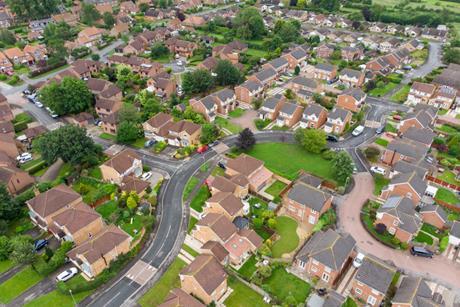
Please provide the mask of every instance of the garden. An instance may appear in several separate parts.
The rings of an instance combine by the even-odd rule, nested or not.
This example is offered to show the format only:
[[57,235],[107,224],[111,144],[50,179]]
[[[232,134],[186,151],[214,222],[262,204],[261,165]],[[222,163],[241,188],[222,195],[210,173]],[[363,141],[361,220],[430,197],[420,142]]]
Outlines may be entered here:
[[460,204],[460,200],[459,197],[456,196],[455,193],[448,189],[440,187],[437,192],[435,196],[435,200],[438,200],[446,203],[452,205],[458,205]]
[[200,188],[197,193],[191,201],[190,203],[190,207],[196,211],[200,213],[203,212],[203,208],[205,204],[205,203],[209,198],[211,195],[207,185],[203,184]]
[[295,250],[299,244],[299,238],[297,234],[297,229],[298,223],[293,219],[289,217],[285,216],[279,216],[275,218],[276,222],[276,232],[279,237],[272,245],[272,258],[281,258],[285,254],[289,253]]
[[229,275],[227,281],[229,286],[233,291],[228,298],[224,302],[225,306],[230,307],[243,307],[248,306],[261,307],[270,306],[269,304],[265,303],[262,296],[258,293],[237,279],[235,276]]

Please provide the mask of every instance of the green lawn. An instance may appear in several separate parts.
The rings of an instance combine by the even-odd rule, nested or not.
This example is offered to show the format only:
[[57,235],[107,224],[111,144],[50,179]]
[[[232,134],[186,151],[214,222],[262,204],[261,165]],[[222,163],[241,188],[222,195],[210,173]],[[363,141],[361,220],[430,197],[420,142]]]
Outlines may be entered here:
[[198,192],[192,200],[189,206],[198,212],[202,212],[203,211],[203,207],[205,203],[206,200],[211,196],[208,187],[205,185],[203,185],[198,191]]
[[277,180],[270,186],[265,190],[265,192],[275,197],[277,197],[286,186],[286,184],[278,180]]
[[240,268],[238,271],[239,274],[248,280],[250,279],[256,270],[257,269],[256,266],[257,260],[255,256],[256,255],[252,255]]
[[293,181],[302,169],[311,174],[333,182],[335,182],[334,177],[334,170],[331,161],[324,160],[320,155],[307,152],[301,147],[295,144],[275,143],[263,143],[257,144],[247,154],[264,161],[267,168],[281,176]]
[[220,117],[216,117],[214,123],[221,128],[229,130],[232,134],[236,134],[243,130],[242,129],[241,126],[231,123],[230,121],[224,118]]
[[264,281],[264,288],[273,295],[280,301],[285,301],[287,297],[292,296],[296,299],[297,303],[304,303],[310,292],[310,286],[308,283],[289,273],[282,267],[277,267],[272,271],[272,275]]
[[44,278],[41,276],[29,266],[24,269],[0,285],[0,302],[5,304],[9,303],[22,293],[36,284]]
[[195,257],[196,257],[200,254],[198,252],[193,249],[189,246],[185,244],[183,244],[182,247],[182,249],[192,256]]
[[431,235],[440,239],[444,236],[443,235],[435,226],[425,223],[424,223],[421,228],[421,230]]
[[184,189],[183,196],[183,200],[187,200],[189,197],[194,188],[198,185],[200,181],[199,179],[195,177],[191,177],[188,181]]
[[195,225],[198,221],[197,219],[191,216],[190,217],[188,228],[188,233],[190,234],[193,229]]
[[112,134],[106,133],[104,133],[106,132],[102,133],[98,136],[102,139],[114,141],[116,140],[116,136]]
[[460,185],[460,181],[456,180],[455,175],[453,172],[447,170],[442,173],[442,174],[437,177],[438,178],[451,184]]
[[7,271],[14,266],[14,263],[10,260],[3,260],[5,261],[0,261],[0,274]]
[[378,196],[380,195],[382,190],[385,186],[389,184],[390,180],[379,174],[373,174],[374,182],[375,185],[374,190],[374,195]]
[[[47,307],[52,306],[67,307],[71,307],[75,306],[71,296],[63,294],[57,290],[54,290],[33,300],[24,305],[26,307]],[[88,296],[94,291],[92,290],[88,291],[84,291],[73,295],[74,298],[77,303],[81,301]]]
[[386,148],[388,146],[389,142],[388,140],[381,138],[377,138],[375,141],[375,143]]
[[178,258],[176,258],[169,268],[156,284],[143,296],[141,298],[138,303],[142,306],[148,307],[146,306],[152,307],[160,305],[168,295],[169,291],[176,287],[180,287],[179,272],[186,266],[185,262]]
[[228,115],[233,118],[237,118],[242,116],[244,114],[245,110],[241,108],[237,108],[232,111],[230,112],[229,113]]
[[40,156],[39,158],[29,161],[25,163],[20,166],[21,169],[28,172],[41,169],[39,165],[42,165],[44,169],[46,163]]
[[101,214],[103,218],[108,219],[112,213],[113,213],[117,210],[118,206],[116,201],[112,200],[109,201],[97,207],[96,208],[95,210],[100,214]]
[[140,149],[144,148],[144,145],[146,141],[146,138],[140,138],[130,144],[134,147]]
[[419,232],[415,238],[414,237],[414,241],[422,243],[427,243],[428,245],[432,245],[433,243],[433,238],[429,235],[426,233],[422,231],[419,231]]
[[135,238],[139,235],[140,235],[142,227],[143,227],[142,217],[138,215],[134,215],[132,219],[132,223],[131,224],[131,220],[127,222],[124,222],[119,225],[122,229],[134,238]]
[[228,278],[228,286],[234,290],[226,300],[225,299],[224,305],[228,307],[249,307],[247,306],[255,307],[259,307],[270,306],[263,301],[263,297],[249,287],[244,284],[235,277],[230,275]]
[[370,96],[377,97],[381,97],[393,90],[394,88],[398,86],[398,84],[391,82],[389,82],[382,87],[377,87],[373,89],[368,93]]
[[453,205],[458,205],[460,202],[460,201],[456,195],[452,192],[449,190],[445,188],[439,188],[435,196],[435,198]]
[[102,173],[100,169],[101,168],[97,166],[95,167],[90,169],[88,175],[89,176],[94,178],[97,179],[101,180],[102,178]]
[[261,58],[267,58],[267,52],[262,50],[252,48],[248,48],[248,49],[245,53],[250,56],[253,56]]
[[285,253],[289,253],[293,251],[298,246],[299,242],[299,238],[296,232],[297,226],[297,222],[293,219],[289,217],[285,216],[280,216],[276,218],[277,223],[276,227],[276,231],[280,238],[273,243],[272,249],[272,253],[274,258],[279,258]]
[[16,115],[12,121],[13,124],[21,122],[29,123],[33,121],[35,119],[27,113],[23,112],[25,113],[21,113],[17,115]]
[[395,126],[391,123],[388,122],[385,126],[385,131],[388,132],[396,133],[398,131]]
[[440,126],[435,128],[437,130],[444,132],[448,134],[452,134],[459,133],[460,131],[460,129],[458,129],[454,127],[449,125],[444,124]]
[[343,305],[341,306],[344,307],[356,307],[358,306],[356,302],[350,297],[347,297],[347,299]]
[[404,86],[391,96],[390,100],[395,101],[393,102],[404,103],[407,99],[407,97],[410,90],[410,85],[404,85]]
[[211,175],[214,176],[224,176],[225,172],[225,170],[218,166],[217,166],[212,170]]

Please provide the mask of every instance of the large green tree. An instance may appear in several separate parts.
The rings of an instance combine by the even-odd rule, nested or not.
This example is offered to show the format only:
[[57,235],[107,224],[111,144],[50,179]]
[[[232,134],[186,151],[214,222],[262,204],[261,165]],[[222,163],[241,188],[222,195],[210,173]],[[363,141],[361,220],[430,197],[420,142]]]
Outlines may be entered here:
[[202,125],[202,130],[201,134],[200,141],[203,144],[209,144],[213,142],[219,137],[219,133],[220,133],[219,129],[216,125],[209,123]]
[[0,182],[0,220],[2,220],[9,221],[17,218],[20,214],[22,209],[20,204],[13,199],[9,193],[5,184]]
[[323,130],[315,129],[297,129],[295,133],[295,139],[306,151],[314,153],[320,153],[325,147],[327,143],[326,136],[325,132]]
[[9,257],[15,264],[22,265],[26,265],[33,264],[36,260],[36,254],[34,250],[34,246],[32,242],[32,238],[29,236],[17,236],[10,240],[11,248],[11,252]]
[[352,159],[348,153],[344,151],[340,151],[333,159],[332,161],[333,163],[333,167],[335,171],[335,179],[340,183],[345,183],[348,178],[353,174],[354,164]]
[[134,141],[142,137],[143,135],[143,131],[142,126],[138,123],[130,121],[121,121],[117,128],[117,133],[116,138],[117,142],[126,144]]
[[116,22],[116,21],[113,15],[109,12],[104,12],[103,16],[103,19],[105,26],[107,29],[111,29],[113,27]]
[[264,22],[262,17],[257,9],[253,7],[246,7],[248,8],[241,9],[236,16],[233,21],[233,27],[235,30],[237,37],[245,39],[254,39],[261,38],[266,32]]
[[279,37],[284,42],[292,42],[299,38],[300,36],[300,23],[297,21],[289,21],[281,20],[281,19],[276,22],[274,30],[275,35]]
[[245,128],[244,130],[240,132],[237,139],[236,146],[241,150],[245,151],[250,149],[256,144],[256,140],[253,133],[249,128]]
[[185,73],[182,78],[182,88],[186,94],[192,94],[205,93],[212,89],[214,85],[214,79],[209,71],[205,69],[197,69],[196,71],[190,72]]
[[311,3],[312,6],[316,8],[325,10],[331,12],[335,12],[339,10],[340,8],[340,1],[338,0],[312,0]]
[[239,83],[243,80],[243,76],[239,69],[233,65],[230,61],[226,60],[219,60],[214,70],[214,72],[216,75],[216,83],[223,86],[240,84]]
[[90,26],[94,24],[95,22],[101,18],[101,16],[99,12],[98,12],[93,4],[89,4],[83,3],[80,15],[80,21],[85,24]]
[[93,95],[83,80],[78,79],[71,77],[64,77],[60,83],[52,82],[40,90],[40,98],[43,103],[59,115],[72,114],[76,114],[86,110],[93,104]]
[[0,261],[3,261],[8,259],[10,254],[12,250],[11,244],[9,238],[5,236],[0,236]]
[[17,40],[16,39],[15,35],[10,31],[6,29],[1,29],[0,32],[0,40],[3,44],[7,45],[11,45],[15,44]]
[[59,0],[5,0],[9,8],[19,19],[27,20],[31,20],[43,18],[49,16],[54,13],[58,12]]
[[86,130],[77,126],[71,125],[67,125],[49,132],[40,137],[34,144],[45,160],[49,164],[53,163],[56,159],[61,158],[64,162],[68,162],[75,165],[86,162],[91,158],[100,154],[101,150],[86,133]]

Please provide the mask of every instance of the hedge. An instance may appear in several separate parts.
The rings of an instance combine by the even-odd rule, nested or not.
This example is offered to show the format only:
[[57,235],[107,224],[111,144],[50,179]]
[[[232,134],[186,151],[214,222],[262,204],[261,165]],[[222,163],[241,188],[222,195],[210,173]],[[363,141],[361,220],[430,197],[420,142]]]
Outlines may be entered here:
[[66,65],[68,63],[64,60],[53,65],[49,65],[38,69],[30,72],[29,75],[30,78],[36,77],[42,74],[46,73],[55,69],[62,66]]
[[66,241],[68,242],[63,242],[59,248],[55,251],[53,255],[49,260],[49,261],[42,264],[38,263],[40,264],[35,265],[35,267],[39,274],[46,276],[57,270],[59,268],[65,264],[66,258],[66,254],[71,250],[73,246],[72,242]]
[[24,130],[28,128],[27,127],[28,122],[26,121],[20,121],[22,122],[18,122],[14,124],[14,130],[16,133]]
[[44,160],[42,160],[26,170],[28,172],[31,174],[33,174],[41,170],[46,167],[46,161]]

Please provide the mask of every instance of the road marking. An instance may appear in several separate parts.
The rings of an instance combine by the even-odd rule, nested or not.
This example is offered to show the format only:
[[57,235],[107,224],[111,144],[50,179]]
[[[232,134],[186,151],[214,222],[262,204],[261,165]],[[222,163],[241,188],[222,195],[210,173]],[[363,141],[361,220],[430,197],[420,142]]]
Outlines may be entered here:
[[117,292],[117,294],[112,297],[109,301],[102,306],[106,307],[104,306],[109,306],[111,302],[117,298],[121,293],[122,292]]

